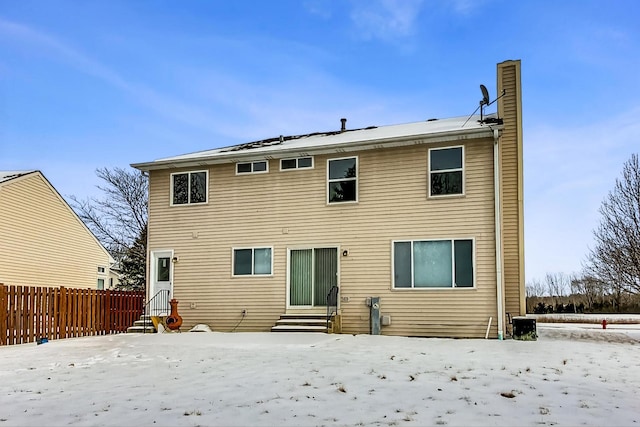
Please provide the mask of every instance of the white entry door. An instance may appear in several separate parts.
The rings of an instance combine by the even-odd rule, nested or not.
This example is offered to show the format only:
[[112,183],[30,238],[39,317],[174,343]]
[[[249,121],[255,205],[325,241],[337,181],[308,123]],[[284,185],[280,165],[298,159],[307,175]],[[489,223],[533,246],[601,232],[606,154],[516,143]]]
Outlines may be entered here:
[[172,262],[173,254],[173,250],[165,250],[161,251],[153,251],[151,255],[151,269],[150,292],[149,296],[151,304],[150,305],[151,315],[163,315],[167,314],[169,305],[168,302],[171,298],[172,293],[173,271],[173,266]]

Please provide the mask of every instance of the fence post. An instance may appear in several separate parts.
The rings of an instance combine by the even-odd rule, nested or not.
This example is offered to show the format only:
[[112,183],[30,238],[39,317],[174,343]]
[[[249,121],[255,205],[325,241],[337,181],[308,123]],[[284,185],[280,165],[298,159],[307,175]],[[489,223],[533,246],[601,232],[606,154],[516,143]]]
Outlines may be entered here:
[[61,286],[60,288],[59,303],[59,335],[61,339],[66,338],[67,334],[67,292],[65,287]]
[[7,291],[3,283],[0,283],[0,345],[6,345],[8,338],[8,315],[9,307],[7,295]]

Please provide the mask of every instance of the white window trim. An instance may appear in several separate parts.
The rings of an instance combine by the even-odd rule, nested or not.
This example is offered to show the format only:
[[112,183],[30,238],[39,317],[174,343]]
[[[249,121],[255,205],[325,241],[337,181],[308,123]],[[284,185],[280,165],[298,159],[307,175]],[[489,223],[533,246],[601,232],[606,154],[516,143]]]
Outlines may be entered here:
[[[273,246],[263,245],[264,246],[256,245],[258,246],[238,247],[231,247],[231,278],[248,278],[273,277],[274,273],[273,271],[274,261],[274,250]],[[240,250],[248,250],[248,249],[252,250],[252,260],[251,264],[252,272],[251,274],[241,275],[237,275],[234,273],[235,259],[235,251]],[[254,267],[255,251],[257,249],[271,249],[271,257],[270,274],[255,274],[253,271]]]
[[[329,245],[320,244],[318,245],[294,245],[287,248],[287,259],[286,282],[286,308],[301,309],[306,310],[315,308],[312,304],[311,306],[293,305],[290,304],[291,280],[290,270],[291,266],[291,251],[296,250],[312,250],[328,248],[335,248],[337,251],[337,272],[336,285],[340,290],[341,282],[340,284],[341,258],[341,252],[340,245],[336,244],[327,244]],[[312,257],[312,270],[315,271],[315,259]],[[338,305],[340,305],[340,300],[338,300]]]
[[[465,149],[464,145],[457,145],[455,146],[449,146],[433,148],[428,148],[428,157],[427,161],[428,173],[427,181],[428,187],[428,198],[450,198],[461,197],[465,196],[466,192],[465,166]],[[455,194],[450,194],[432,195],[431,192],[431,152],[434,151],[449,149],[453,149],[454,148],[462,148],[461,158],[462,156],[462,167],[460,168],[439,170],[437,171],[433,171],[433,173],[440,173],[462,171],[462,192]]]
[[[465,290],[477,289],[477,267],[476,241],[474,237],[457,237],[453,238],[440,238],[418,239],[400,239],[391,241],[391,290],[403,292],[410,291],[436,291]],[[452,278],[454,281],[453,285],[449,287],[415,287],[413,283],[414,275],[413,242],[429,242],[432,241],[452,241]],[[455,250],[453,242],[458,240],[471,240],[472,244],[472,250],[473,286],[469,287],[457,287],[455,284]],[[412,287],[395,287],[395,243],[411,243],[411,273]]]
[[[331,206],[340,205],[350,204],[354,204],[359,202],[359,174],[360,176],[359,160],[358,156],[345,156],[347,157],[327,158],[326,175],[326,182],[325,186],[326,192],[326,204]],[[329,199],[330,196],[329,185],[332,182],[338,182],[341,181],[355,181],[356,185],[356,197],[354,201],[332,202]],[[356,177],[354,178],[329,179],[330,167],[330,161],[344,160],[345,159],[355,159],[356,169]]]
[[[170,206],[174,207],[184,206],[201,205],[205,205],[209,203],[209,170],[196,170],[192,171],[175,172],[170,174]],[[174,175],[181,175],[185,174],[189,175],[188,180],[188,195],[190,199],[190,190],[191,182],[190,175],[193,173],[202,173],[203,171],[205,174],[205,191],[206,197],[204,202],[197,202],[195,203],[189,202],[181,204],[174,204]]]
[[[280,171],[282,172],[286,172],[302,170],[309,170],[314,169],[315,165],[315,161],[313,156],[299,156],[301,157],[291,158],[286,158],[280,159]],[[296,167],[294,168],[283,169],[282,166],[282,162],[288,160],[296,160]],[[311,166],[309,167],[299,167],[299,160],[303,158],[310,158],[311,160]]]
[[[236,176],[239,175],[246,175],[259,174],[268,173],[269,171],[269,160],[264,159],[266,160],[260,160],[241,162],[237,162],[235,165],[235,172]],[[251,164],[251,171],[249,172],[238,172],[238,165],[242,164]],[[267,168],[263,171],[254,171],[254,164],[257,163],[265,163]]]

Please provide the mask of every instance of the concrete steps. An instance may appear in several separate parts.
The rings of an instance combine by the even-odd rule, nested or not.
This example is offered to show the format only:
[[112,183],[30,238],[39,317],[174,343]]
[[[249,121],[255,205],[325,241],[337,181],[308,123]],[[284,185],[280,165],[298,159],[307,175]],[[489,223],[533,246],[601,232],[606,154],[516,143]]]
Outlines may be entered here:
[[271,329],[272,332],[320,332],[325,333],[327,330],[326,315],[320,314],[282,314],[276,324]]
[[151,321],[151,316],[145,315],[141,315],[139,320],[135,321],[133,325],[127,328],[127,333],[156,333],[157,331],[153,324],[152,319]]

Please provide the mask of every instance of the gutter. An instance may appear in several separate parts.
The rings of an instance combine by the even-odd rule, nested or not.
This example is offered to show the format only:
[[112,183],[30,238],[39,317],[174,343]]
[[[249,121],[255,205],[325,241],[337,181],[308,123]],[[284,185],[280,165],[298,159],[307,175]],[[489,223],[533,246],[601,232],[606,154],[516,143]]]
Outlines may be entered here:
[[500,137],[498,129],[493,129],[494,147],[494,198],[495,204],[494,211],[496,259],[496,286],[498,339],[502,340],[504,336],[504,321],[506,315],[504,305],[504,288],[502,268],[503,261],[502,258],[502,238],[501,231],[502,227],[501,210],[501,199],[500,195],[501,191],[500,182],[500,158],[499,141]]

